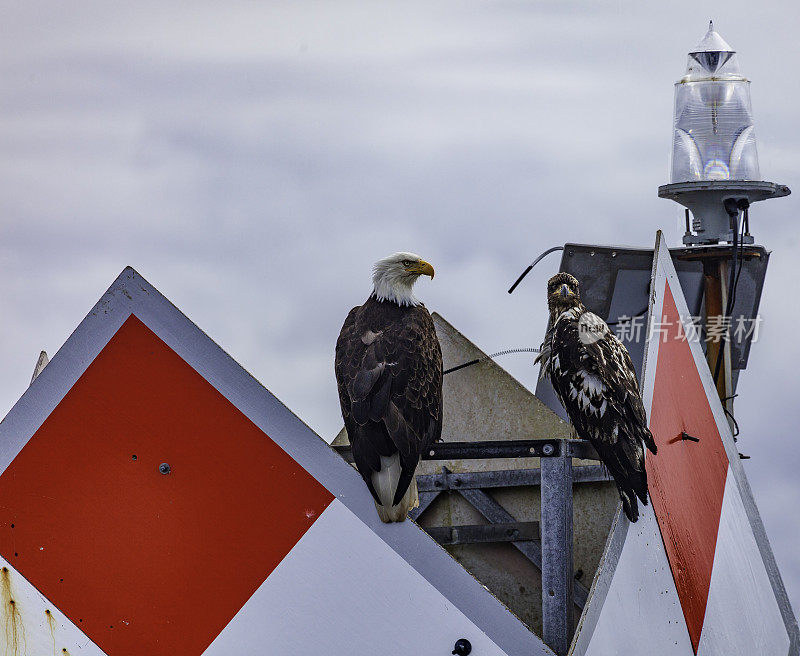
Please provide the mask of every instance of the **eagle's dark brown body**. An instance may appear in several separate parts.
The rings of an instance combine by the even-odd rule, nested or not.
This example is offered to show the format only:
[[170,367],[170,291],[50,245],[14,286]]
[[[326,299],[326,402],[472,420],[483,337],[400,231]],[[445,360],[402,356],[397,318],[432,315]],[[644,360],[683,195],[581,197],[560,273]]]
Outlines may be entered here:
[[[387,463],[400,461],[391,505],[399,505],[409,490],[420,455],[431,443],[440,440],[442,424],[442,355],[431,316],[423,305],[401,306],[389,300],[379,301],[373,295],[361,306],[352,309],[346,318],[336,345],[335,369],[342,412],[356,465],[381,511],[388,499],[375,486],[381,480],[375,476],[387,467]],[[397,518],[383,521],[398,521],[404,519],[407,508],[398,510]]]

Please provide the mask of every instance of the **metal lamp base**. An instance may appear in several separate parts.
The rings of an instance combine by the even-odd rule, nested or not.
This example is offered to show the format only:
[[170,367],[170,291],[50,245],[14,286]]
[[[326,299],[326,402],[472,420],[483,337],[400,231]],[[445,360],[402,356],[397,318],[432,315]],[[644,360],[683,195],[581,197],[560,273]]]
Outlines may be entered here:
[[[788,186],[764,181],[728,180],[702,181],[685,182],[663,185],[658,188],[658,197],[671,199],[689,209],[693,216],[692,229],[683,236],[683,243],[687,245],[703,245],[733,241],[733,224],[724,204],[727,199],[739,200],[744,199],[750,203],[789,195],[791,191]],[[746,235],[743,243],[753,243],[753,236]]]

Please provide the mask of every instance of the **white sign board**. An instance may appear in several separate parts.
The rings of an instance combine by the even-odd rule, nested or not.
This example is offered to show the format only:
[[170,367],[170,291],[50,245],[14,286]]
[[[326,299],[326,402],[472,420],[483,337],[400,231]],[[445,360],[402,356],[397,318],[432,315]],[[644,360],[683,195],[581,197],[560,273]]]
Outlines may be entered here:
[[6,653],[118,655],[350,654],[451,654],[457,639],[468,639],[475,656],[527,656],[552,652],[415,523],[383,524],[358,473],[130,267],[123,272],[0,424],[0,549],[6,627],[0,638]]
[[644,653],[689,656],[798,654],[798,626],[791,609],[697,334],[693,333],[690,316],[670,254],[659,231],[656,238],[642,392],[650,426],[659,451],[646,457],[651,502],[634,525],[618,513],[571,651],[575,655],[602,656]]

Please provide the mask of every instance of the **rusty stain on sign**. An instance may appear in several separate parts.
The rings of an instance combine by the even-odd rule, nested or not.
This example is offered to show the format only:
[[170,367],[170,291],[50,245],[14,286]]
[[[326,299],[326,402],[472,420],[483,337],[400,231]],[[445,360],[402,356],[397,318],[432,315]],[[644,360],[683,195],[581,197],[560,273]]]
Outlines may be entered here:
[[56,622],[51,611],[49,609],[45,609],[45,614],[52,641],[53,647],[53,652],[54,656],[57,656],[56,635],[55,633],[56,629]]
[[3,617],[6,643],[5,648],[5,654],[10,654],[14,656],[18,656],[21,639],[24,644],[24,631],[19,608],[13,594],[11,582],[11,574],[8,567],[3,567],[0,571],[0,588],[2,592],[2,598],[0,602],[3,606]]

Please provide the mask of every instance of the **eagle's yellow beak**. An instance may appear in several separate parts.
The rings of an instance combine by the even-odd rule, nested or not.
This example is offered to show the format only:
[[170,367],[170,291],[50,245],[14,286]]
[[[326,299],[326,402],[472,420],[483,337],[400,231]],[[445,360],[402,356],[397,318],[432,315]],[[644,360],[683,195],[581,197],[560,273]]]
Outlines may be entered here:
[[428,263],[421,259],[418,263],[416,263],[407,269],[408,272],[414,273],[420,275],[429,275],[432,280],[434,277],[434,269],[432,265]]

